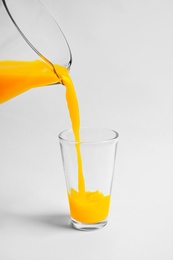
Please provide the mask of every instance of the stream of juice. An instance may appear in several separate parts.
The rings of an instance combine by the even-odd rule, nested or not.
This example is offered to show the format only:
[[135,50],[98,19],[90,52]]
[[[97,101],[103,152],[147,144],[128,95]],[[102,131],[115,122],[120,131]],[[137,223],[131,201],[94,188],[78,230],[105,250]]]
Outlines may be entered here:
[[[66,87],[66,97],[67,103],[72,125],[73,130],[76,142],[80,142],[80,118],[78,102],[74,86],[67,69],[61,66],[55,64],[54,67],[51,66],[45,62],[40,60],[30,61],[13,61],[8,60],[6,61],[0,61],[0,104],[32,88],[54,84],[61,83]],[[78,164],[78,192],[72,188],[68,195],[71,216],[76,220],[85,223],[95,223],[105,219],[108,215],[110,200],[110,196],[104,196],[101,192],[97,191],[92,192],[85,190],[85,184],[82,167],[82,161],[80,149],[80,145],[76,144],[76,149]]]

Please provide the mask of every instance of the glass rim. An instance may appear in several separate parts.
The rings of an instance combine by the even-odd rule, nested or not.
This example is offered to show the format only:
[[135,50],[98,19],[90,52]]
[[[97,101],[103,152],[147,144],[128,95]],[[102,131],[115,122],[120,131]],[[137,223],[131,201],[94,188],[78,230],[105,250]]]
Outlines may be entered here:
[[117,140],[119,137],[119,136],[118,132],[110,128],[98,127],[81,127],[80,130],[101,130],[110,131],[115,134],[114,135],[112,138],[108,138],[104,140],[98,141],[88,141],[82,140],[79,142],[74,141],[76,140],[70,140],[67,138],[62,137],[63,134],[69,132],[69,133],[73,133],[73,132],[72,128],[67,129],[60,132],[58,136],[58,137],[60,141],[64,141],[68,143],[75,144],[101,144],[106,143]]

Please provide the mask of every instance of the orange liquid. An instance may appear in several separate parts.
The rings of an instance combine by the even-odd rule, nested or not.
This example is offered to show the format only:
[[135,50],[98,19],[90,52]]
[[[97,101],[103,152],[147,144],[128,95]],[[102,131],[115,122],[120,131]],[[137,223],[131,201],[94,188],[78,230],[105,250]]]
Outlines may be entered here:
[[[69,112],[71,120],[72,126],[76,142],[80,142],[80,121],[78,101],[73,83],[70,77],[67,69],[63,67],[58,65],[54,65],[54,67],[47,63],[39,60],[34,61],[0,61],[0,104],[32,88],[54,84],[61,83],[66,87],[66,98]],[[76,150],[78,162],[78,192],[72,189],[68,195],[71,215],[75,220],[85,223],[95,223],[105,219],[107,217],[109,208],[110,200],[110,196],[104,196],[101,192],[97,191],[93,192],[85,191],[85,185],[83,173],[82,168],[82,160],[80,150],[80,146],[78,143],[76,146]]]
[[106,196],[104,196],[101,192],[97,191],[94,192],[86,191],[83,197],[80,193],[73,189],[71,189],[71,193],[68,194],[70,209],[71,214],[72,218],[81,222],[90,224],[99,222],[103,220],[108,216],[110,201],[110,195]]
[[0,104],[26,91],[32,88],[40,86],[45,86],[49,84],[53,84],[59,82],[61,81],[59,80],[55,74],[54,72],[53,74],[53,69],[44,62],[38,60],[36,61],[29,62],[25,61],[0,61]]

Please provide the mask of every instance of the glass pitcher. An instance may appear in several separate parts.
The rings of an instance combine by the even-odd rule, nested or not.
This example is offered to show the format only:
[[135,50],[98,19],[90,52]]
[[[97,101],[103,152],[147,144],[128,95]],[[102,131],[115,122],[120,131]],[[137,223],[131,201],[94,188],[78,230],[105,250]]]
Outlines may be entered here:
[[44,5],[38,0],[0,0],[0,104],[34,87],[44,86],[61,83],[61,77],[59,71],[70,68],[72,61],[72,54],[68,43],[62,31],[56,21]]

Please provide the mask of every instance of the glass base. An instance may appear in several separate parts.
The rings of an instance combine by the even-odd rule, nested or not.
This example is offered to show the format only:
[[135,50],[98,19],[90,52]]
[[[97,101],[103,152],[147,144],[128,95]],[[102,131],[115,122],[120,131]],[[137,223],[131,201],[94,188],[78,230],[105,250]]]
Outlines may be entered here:
[[89,223],[83,223],[76,220],[72,218],[71,217],[72,224],[75,229],[83,231],[92,231],[97,230],[102,228],[107,224],[108,220],[106,219],[100,222],[88,224]]

